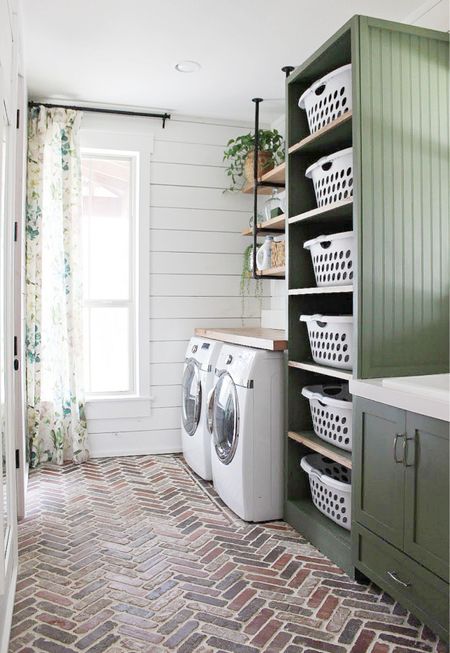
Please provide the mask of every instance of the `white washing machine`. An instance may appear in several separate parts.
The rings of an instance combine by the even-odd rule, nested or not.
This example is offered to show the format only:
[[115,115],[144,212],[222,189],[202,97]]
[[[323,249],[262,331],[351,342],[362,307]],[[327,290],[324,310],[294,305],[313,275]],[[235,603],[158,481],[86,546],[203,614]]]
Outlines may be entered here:
[[211,435],[207,425],[207,409],[206,405],[207,397],[213,386],[216,362],[222,345],[220,342],[193,336],[190,341],[186,353],[182,385],[182,414],[181,418],[182,448],[185,459],[193,471],[206,480],[212,480],[211,461]]
[[209,412],[209,426],[212,433],[211,449],[212,471],[214,487],[223,501],[242,519],[255,522],[279,519],[283,516],[283,442],[284,436],[283,403],[284,369],[282,352],[274,352],[224,344],[217,360],[216,381],[208,402]]

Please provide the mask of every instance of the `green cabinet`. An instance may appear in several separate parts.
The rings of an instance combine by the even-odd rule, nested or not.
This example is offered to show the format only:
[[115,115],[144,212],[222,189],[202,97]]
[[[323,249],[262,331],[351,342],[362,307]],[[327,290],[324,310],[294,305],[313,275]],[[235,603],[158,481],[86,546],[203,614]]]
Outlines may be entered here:
[[355,566],[409,608],[441,635],[448,638],[448,606],[449,526],[449,423],[353,396],[354,425],[352,490],[353,494],[352,521],[353,558]]
[[405,413],[400,409],[358,399],[359,410],[354,411],[354,428],[360,437],[353,439],[354,470],[352,477],[352,492],[355,500],[353,516],[357,521],[396,546],[403,546],[404,518],[404,503],[405,489],[403,464],[396,462],[401,459],[402,449],[401,435],[405,428]]
[[432,571],[448,581],[449,575],[449,424],[445,422],[407,412],[406,417],[407,448],[405,455],[405,503],[404,507],[405,523],[403,548],[406,553]]
[[[352,534],[329,521],[312,503],[308,479],[299,468],[300,457],[317,448],[309,403],[300,393],[304,386],[362,379],[433,374],[449,370],[449,159],[449,42],[448,33],[356,15],[286,78],[286,181],[287,197],[286,228],[288,299],[287,444],[285,450],[286,487],[285,519],[352,576],[354,569]],[[327,456],[353,469],[354,523],[430,574],[443,580],[446,569],[445,509],[435,499],[445,491],[445,440],[440,435],[440,427],[393,408],[371,406],[356,416],[360,439],[354,443],[352,459],[342,463],[342,454],[328,443]],[[353,315],[353,370],[339,369],[313,360],[306,324],[298,321],[300,315]],[[309,239],[353,230],[355,278],[346,286],[317,286],[310,252],[303,246]],[[316,81],[348,63],[352,69],[352,108],[337,117],[343,106],[335,95],[336,113],[328,116],[329,123],[311,133],[306,112],[299,108],[299,98]],[[352,196],[337,193],[331,203],[318,204],[311,179],[305,177],[306,170],[324,156],[353,147]],[[440,481],[428,475],[432,467]],[[325,115],[325,101],[318,109]]]

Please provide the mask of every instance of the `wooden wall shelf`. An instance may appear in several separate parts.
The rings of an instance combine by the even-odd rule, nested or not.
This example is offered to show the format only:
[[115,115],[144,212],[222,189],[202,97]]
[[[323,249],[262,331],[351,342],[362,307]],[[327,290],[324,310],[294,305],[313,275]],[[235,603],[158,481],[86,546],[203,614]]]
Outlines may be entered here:
[[274,276],[282,278],[286,277],[285,276],[285,266],[281,266],[279,267],[275,267],[260,271],[257,272],[257,276],[263,277],[268,276]]
[[[284,233],[285,229],[285,225],[286,217],[284,213],[280,215],[260,223],[259,222],[257,227],[259,231],[264,231],[276,233]],[[253,236],[253,229],[249,227],[241,232],[243,236]]]
[[300,432],[288,431],[288,437],[293,440],[304,445],[312,450],[325,456],[351,469],[352,465],[352,454],[329,443],[321,439],[312,431],[304,431]]
[[[285,173],[286,165],[284,161],[283,163],[277,166],[270,170],[261,177],[259,181],[268,183],[281,184],[285,184]],[[265,194],[271,194],[273,189],[269,186],[262,186],[258,188],[258,193]],[[253,182],[252,182],[245,185],[242,192],[247,193],[252,193],[254,186]]]

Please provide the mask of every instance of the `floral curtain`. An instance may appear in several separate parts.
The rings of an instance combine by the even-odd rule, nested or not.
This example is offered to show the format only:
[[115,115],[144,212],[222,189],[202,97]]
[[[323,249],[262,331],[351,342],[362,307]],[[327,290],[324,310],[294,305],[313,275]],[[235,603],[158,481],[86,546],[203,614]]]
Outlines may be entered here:
[[32,109],[29,117],[26,228],[26,379],[30,467],[34,467],[45,460],[61,465],[66,460],[81,462],[87,459],[87,434],[82,383],[82,314],[80,258],[81,175],[80,156],[77,137],[81,116],[79,112],[63,109],[49,109],[39,106]]

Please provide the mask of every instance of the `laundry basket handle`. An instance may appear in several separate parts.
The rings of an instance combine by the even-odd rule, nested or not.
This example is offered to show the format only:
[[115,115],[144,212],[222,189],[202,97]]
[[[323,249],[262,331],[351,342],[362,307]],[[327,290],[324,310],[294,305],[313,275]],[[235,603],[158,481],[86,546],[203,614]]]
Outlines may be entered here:
[[319,96],[322,95],[326,87],[326,84],[323,83],[318,86],[319,87],[314,88],[314,91],[315,95]]
[[326,322],[321,321],[317,320],[316,323],[320,328],[324,328],[326,327],[328,323]]
[[333,161],[325,161],[321,166],[321,167],[323,171],[327,171],[330,170],[333,164]]
[[314,392],[313,392],[306,387],[305,386],[302,390],[301,394],[306,398],[309,400],[315,400],[319,401],[323,399],[322,395],[318,393]]
[[323,249],[327,249],[331,246],[332,242],[331,240],[327,241],[323,241],[319,243],[321,248]]

